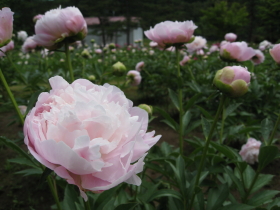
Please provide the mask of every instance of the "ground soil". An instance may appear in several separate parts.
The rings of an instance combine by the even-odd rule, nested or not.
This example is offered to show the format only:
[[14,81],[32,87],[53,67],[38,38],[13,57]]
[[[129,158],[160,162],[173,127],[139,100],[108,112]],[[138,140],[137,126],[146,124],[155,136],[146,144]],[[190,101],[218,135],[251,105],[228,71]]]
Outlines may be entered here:
[[[16,152],[4,146],[0,142],[0,210],[50,210],[50,205],[54,203],[48,187],[46,183],[39,187],[38,186],[40,178],[39,176],[29,176],[25,177],[14,173],[24,168],[24,167],[13,163],[9,163],[7,159],[13,158],[18,156]],[[19,139],[19,133],[22,132],[22,126],[16,123],[8,125],[15,120],[15,116],[13,112],[2,112],[0,115],[0,136],[4,136],[10,139]],[[149,130],[155,130],[157,135],[162,135],[159,144],[165,141],[178,148],[178,134],[165,124],[163,123],[157,118],[149,124]],[[275,190],[280,190],[280,173],[278,169],[280,168],[280,160],[278,159],[268,166],[263,173],[274,174],[275,176],[272,182],[264,188],[272,188]],[[23,149],[27,149],[21,139],[18,143]],[[187,151],[192,150],[186,143],[184,149]],[[201,136],[199,133],[192,133],[192,135]]]

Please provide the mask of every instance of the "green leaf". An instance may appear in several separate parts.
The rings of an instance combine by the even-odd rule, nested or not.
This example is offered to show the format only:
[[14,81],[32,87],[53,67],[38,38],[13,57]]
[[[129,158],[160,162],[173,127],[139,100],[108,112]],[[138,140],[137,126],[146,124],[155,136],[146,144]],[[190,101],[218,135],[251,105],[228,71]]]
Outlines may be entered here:
[[12,149],[17,152],[24,157],[34,164],[34,166],[39,166],[38,162],[35,162],[35,159],[34,161],[30,155],[29,155],[17,145],[15,143],[8,139],[2,136],[0,136],[0,141],[1,141],[8,147]]
[[119,205],[114,209],[116,210],[134,210],[136,206],[140,205],[137,203],[126,203],[128,204],[123,204]]
[[197,101],[197,98],[201,96],[201,93],[199,93],[195,95],[188,100],[188,102],[185,107],[185,110],[189,110]]
[[209,192],[207,202],[207,210],[216,210],[220,207],[221,207],[224,201],[228,198],[229,194],[229,190],[228,185],[218,185],[218,188],[212,189]]
[[227,205],[217,210],[250,210],[255,208],[254,206],[250,206],[245,204],[231,204]]
[[160,148],[165,157],[168,157],[169,155],[172,151],[171,147],[170,146],[167,142],[162,142],[160,146]]
[[180,111],[179,104],[179,100],[177,94],[172,90],[168,88],[169,96],[174,105],[177,109],[179,111]]
[[262,120],[261,125],[261,130],[262,136],[264,141],[267,142],[269,138],[271,132],[273,128],[273,124],[272,123],[267,117],[266,119]]
[[257,180],[254,185],[254,186],[251,191],[251,193],[253,193],[257,191],[262,188],[262,187],[266,185],[271,181],[274,176],[269,174],[260,174]]
[[231,170],[230,168],[224,167],[224,169],[231,179],[235,184],[237,188],[237,189],[239,192],[241,197],[244,197],[245,196],[245,192],[241,182],[234,174]]
[[244,181],[245,187],[248,190],[249,189],[251,184],[253,180],[254,175],[255,177],[255,172],[252,168],[252,167],[248,165],[244,171],[243,174]]
[[196,194],[195,201],[194,205],[196,210],[204,210],[205,208],[205,204],[203,192],[201,190]]
[[277,147],[275,146],[262,146],[260,149],[259,155],[258,158],[259,166],[258,164],[259,170],[261,170],[265,167],[271,162],[275,159],[279,152]]
[[159,183],[153,185],[151,182],[149,188],[144,192],[146,193],[142,193],[144,194],[140,196],[140,200],[144,202],[144,203],[149,201],[151,196],[156,192],[158,187],[160,184],[160,182],[157,182]]
[[212,119],[213,119],[212,115],[207,111],[203,108],[197,105],[196,107],[197,107],[206,118],[211,120]]
[[78,202],[78,199],[76,199],[80,196],[79,195],[75,189],[76,186],[68,184],[67,184],[65,189],[64,192],[64,198],[62,202],[62,205],[63,209],[76,210],[78,208],[75,208],[75,202]]
[[161,109],[157,107],[154,107],[154,111],[158,112],[167,120],[162,121],[164,122],[176,131],[177,131],[179,126],[178,124],[168,113]]
[[275,198],[277,199],[273,199],[273,201],[267,205],[267,209],[272,210],[276,210],[276,208],[279,208],[277,210],[279,210],[280,206],[280,198]]
[[119,185],[115,187],[105,191],[100,194],[95,202],[96,208],[97,206],[96,210],[103,210],[104,206],[108,203],[110,202],[111,198],[115,195],[117,190],[120,188],[121,188],[122,185]]
[[28,159],[21,157],[17,157],[19,158],[8,159],[8,162],[15,163],[22,165],[25,165],[30,166],[35,168],[39,168],[39,166],[34,164],[31,160],[30,162],[30,159]]
[[191,111],[187,111],[183,116],[182,123],[183,131],[185,131],[190,121],[192,116],[190,112]]
[[224,119],[225,119],[233,112],[243,103],[235,103],[237,104],[232,104],[230,105],[226,108],[225,113]]
[[247,204],[255,206],[259,206],[265,203],[271,199],[280,192],[280,191],[272,190],[266,190],[262,191],[256,194],[249,200]]
[[202,116],[201,117],[201,122],[203,130],[203,132],[206,140],[208,137],[210,132],[211,126],[210,122],[205,118]]
[[197,121],[191,123],[187,128],[187,129],[184,130],[184,135],[188,134],[189,133],[196,128],[200,126],[201,122],[201,120],[197,120]]
[[168,209],[173,210],[181,210],[185,207],[183,207],[183,203],[179,200],[172,197],[168,197]]
[[157,198],[164,197],[172,197],[176,198],[180,200],[183,200],[182,195],[178,192],[174,190],[168,189],[164,189],[156,191],[151,197],[150,196],[149,202],[152,201]]
[[23,176],[35,175],[42,174],[42,170],[41,169],[33,168],[31,169],[25,169],[17,172],[14,174],[23,174]]
[[231,148],[225,145],[221,145],[217,143],[212,141],[212,142],[209,143],[214,147],[214,148],[227,157],[232,160],[234,160],[239,157],[239,156],[234,149]]
[[185,162],[182,156],[180,154],[176,160],[176,165],[178,177],[177,177],[180,190],[181,190],[183,196],[185,197],[186,195],[186,189],[187,191],[186,185],[185,168]]

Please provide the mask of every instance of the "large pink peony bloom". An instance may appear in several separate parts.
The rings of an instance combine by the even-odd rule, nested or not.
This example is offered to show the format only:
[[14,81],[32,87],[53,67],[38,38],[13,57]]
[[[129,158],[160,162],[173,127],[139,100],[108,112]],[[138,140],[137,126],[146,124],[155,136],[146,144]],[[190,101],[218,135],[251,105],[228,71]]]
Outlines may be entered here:
[[253,138],[249,138],[246,144],[242,146],[241,151],[239,153],[244,161],[250,164],[255,164],[253,163],[258,162],[258,157],[261,144],[261,142]]
[[33,38],[35,37],[33,36],[29,37],[28,37],[25,41],[22,47],[22,52],[25,53],[30,52],[31,50],[36,48],[38,44],[35,42]]
[[0,47],[1,47],[9,43],[12,37],[13,27],[13,13],[10,8],[5,7],[0,10]]
[[224,38],[225,38],[225,40],[229,42],[233,42],[237,39],[237,35],[233,33],[227,33]]
[[29,113],[26,118],[24,126],[25,144],[27,145],[30,152],[36,159],[47,167],[51,169],[61,177],[67,180],[67,182],[78,186],[83,197],[87,199],[86,195],[83,191],[102,191],[107,190],[123,182],[131,184],[140,185],[142,181],[136,174],[142,171],[144,163],[143,161],[147,151],[159,140],[161,136],[154,136],[155,132],[147,132],[148,120],[148,113],[140,108],[132,106],[132,102],[126,98],[123,92],[116,87],[108,84],[101,86],[96,85],[85,79],[79,79],[70,84],[58,75],[49,79],[52,89],[49,94],[48,92],[41,93],[35,106]]
[[229,42],[222,45],[221,44],[220,51],[220,55],[222,59],[229,61],[245,61],[250,59],[256,54],[254,49],[248,46],[246,42],[237,42],[229,43]]
[[273,45],[275,46],[271,49],[269,51],[270,54],[276,63],[280,64],[280,44],[275,44],[277,45]]
[[177,22],[176,20],[175,22],[169,21],[165,21],[155,25],[155,27],[148,30],[144,32],[147,37],[151,40],[155,42],[157,42],[160,47],[165,48],[175,44],[183,45],[183,44],[188,42],[191,41],[194,31],[197,27],[192,21]]
[[79,9],[75,7],[69,7],[62,9],[60,8],[51,10],[45,13],[45,15],[36,22],[35,29],[35,33],[34,40],[41,46],[45,47],[49,49],[55,49],[62,46],[64,40],[67,38],[68,42],[72,43],[73,42],[84,39],[87,34],[87,25]]

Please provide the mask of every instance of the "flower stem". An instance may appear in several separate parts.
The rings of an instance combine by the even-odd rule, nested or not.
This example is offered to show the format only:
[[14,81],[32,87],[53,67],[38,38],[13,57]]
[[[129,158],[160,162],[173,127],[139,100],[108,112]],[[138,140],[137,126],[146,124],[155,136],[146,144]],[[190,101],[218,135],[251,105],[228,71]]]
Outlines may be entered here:
[[[182,89],[181,87],[178,88],[178,92],[179,110],[179,135],[180,149],[180,153],[183,157],[183,111],[184,113],[182,100],[183,96]],[[181,78],[179,55],[179,49],[180,48],[176,47],[176,51],[177,67],[177,74],[179,81]]]
[[[206,142],[203,151],[202,156],[196,176],[195,184],[193,189],[196,189],[198,186],[200,177],[202,170],[203,167],[205,162],[206,156],[210,142],[211,142],[214,131],[219,117],[223,109],[224,104],[226,97],[225,95],[222,95],[218,109],[216,113],[216,115],[212,124],[208,137],[206,138]],[[195,192],[193,190],[189,209],[192,209],[192,207],[194,200],[195,196]]]
[[222,110],[223,108],[222,115],[222,119],[220,133],[220,139],[219,140],[221,141],[219,141],[222,146],[223,140],[223,132],[224,128],[225,116],[225,107],[223,104]]
[[72,65],[70,57],[69,44],[69,43],[66,39],[65,46],[66,62],[69,70],[71,82],[74,82],[74,77]]
[[268,142],[268,146],[271,145],[276,132],[279,126],[280,120],[280,114],[279,114],[276,122],[272,133]]
[[18,107],[18,105],[9,87],[3,74],[1,68],[0,70],[0,77],[3,84],[10,98],[17,113],[19,118],[22,125],[24,124],[24,120],[23,116],[20,111]]
[[56,203],[57,207],[58,210],[62,210],[61,206],[60,205],[59,199],[57,193],[57,192],[53,184],[50,176],[48,176],[47,181],[52,194]]
[[89,204],[89,199],[86,201],[85,202],[83,198],[84,205],[85,209],[86,210],[91,210],[90,203]]

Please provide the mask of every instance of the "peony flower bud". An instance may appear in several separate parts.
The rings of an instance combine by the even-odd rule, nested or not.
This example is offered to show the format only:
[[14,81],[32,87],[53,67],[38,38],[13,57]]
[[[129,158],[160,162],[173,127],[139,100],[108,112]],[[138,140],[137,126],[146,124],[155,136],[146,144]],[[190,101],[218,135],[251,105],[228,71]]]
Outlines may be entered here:
[[95,39],[91,39],[90,41],[91,43],[95,43]]
[[153,113],[153,107],[149,105],[145,104],[141,104],[139,105],[138,106],[138,107],[146,111],[147,111],[147,113],[151,116]]
[[140,84],[141,82],[142,76],[141,78],[140,72],[139,72],[135,70],[132,70],[128,71],[127,75],[127,79],[129,83],[133,86],[136,86]]
[[280,64],[280,44],[275,44],[273,48],[269,50],[269,52],[272,57],[277,64]]
[[1,47],[9,43],[11,39],[13,34],[12,35],[13,29],[13,13],[10,8],[6,7],[5,7],[0,10],[0,47]]
[[225,38],[225,40],[229,42],[233,42],[237,39],[237,35],[233,33],[227,33],[224,38]]
[[140,72],[144,66],[145,65],[144,61],[140,61],[142,62],[137,63],[135,69]]
[[155,25],[155,27],[150,29],[150,30],[145,31],[144,34],[151,40],[158,43],[159,46],[163,48],[167,48],[171,46],[180,46],[186,43],[193,41],[193,37],[194,30],[198,27],[191,21],[177,22],[176,20],[175,22],[169,21],[165,21]]
[[87,59],[91,58],[91,56],[88,50],[86,49],[85,49],[81,52],[81,56]]
[[218,71],[217,72],[216,74],[213,82],[216,87],[221,91],[226,94],[227,94],[232,97],[239,97],[245,94],[248,90],[248,86],[250,82],[250,77],[251,79],[250,73],[246,68],[239,66],[228,66]]
[[93,75],[89,75],[88,78],[90,81],[95,81],[96,79],[97,78]]
[[49,79],[52,90],[48,92],[41,93],[35,106],[26,117],[24,125],[24,133],[25,137],[24,141],[30,152],[39,162],[55,172],[59,176],[67,180],[68,184],[73,184],[79,187],[81,195],[87,200],[87,196],[84,191],[99,192],[113,188],[123,182],[140,186],[142,180],[136,175],[143,170],[144,159],[149,149],[159,140],[161,136],[154,136],[154,132],[147,132],[148,122],[148,116],[147,112],[137,107],[133,107],[133,103],[125,97],[124,93],[117,87],[107,84],[102,86],[96,85],[85,79],[79,79],[70,84],[58,75]]
[[220,53],[220,58],[226,61],[245,61],[250,59],[256,54],[254,49],[248,46],[246,42],[235,42],[231,43],[229,42],[222,45],[221,44]]
[[108,45],[109,49],[115,49],[116,47],[117,46],[113,43],[111,43]]
[[124,64],[120,62],[115,63],[112,67],[113,67],[113,74],[117,76],[121,76],[125,74],[126,70],[127,70]]
[[45,13],[43,17],[36,22],[35,29],[35,34],[34,39],[39,45],[49,49],[56,49],[60,47],[64,44],[65,38],[70,44],[78,40],[81,40],[85,38],[87,34],[87,25],[85,21],[83,16],[78,8],[74,7],[68,7],[63,9],[60,8],[51,10]]
[[254,163],[258,162],[258,157],[261,144],[261,142],[253,138],[249,138],[246,144],[242,146],[241,151],[239,153],[244,161],[250,164],[254,164]]

